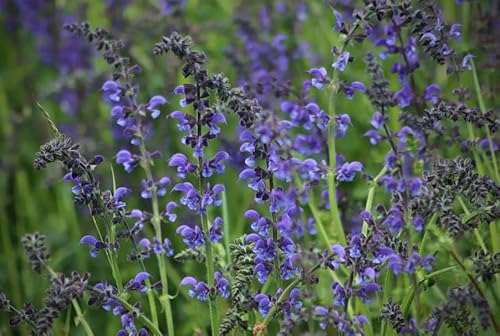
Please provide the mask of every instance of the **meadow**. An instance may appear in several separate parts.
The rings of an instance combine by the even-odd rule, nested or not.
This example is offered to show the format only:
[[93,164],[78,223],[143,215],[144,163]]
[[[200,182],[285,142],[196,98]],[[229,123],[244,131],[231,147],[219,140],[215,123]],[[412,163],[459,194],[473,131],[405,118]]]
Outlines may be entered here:
[[496,0],[261,0],[105,0],[0,0],[0,335],[168,335],[382,335],[500,335],[500,171],[498,167],[500,6]]

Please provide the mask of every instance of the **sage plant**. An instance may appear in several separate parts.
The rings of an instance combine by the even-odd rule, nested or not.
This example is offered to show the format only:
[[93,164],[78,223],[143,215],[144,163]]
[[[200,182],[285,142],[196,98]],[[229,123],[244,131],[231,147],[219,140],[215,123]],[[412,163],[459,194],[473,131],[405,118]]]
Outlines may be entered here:
[[[58,160],[67,172],[63,180],[71,182],[75,205],[88,207],[95,231],[85,233],[80,240],[99,267],[106,264],[112,272],[108,279],[98,279],[87,273],[68,276],[55,273],[50,267],[45,238],[39,234],[26,236],[22,242],[33,270],[49,274],[50,286],[44,308],[13,306],[6,294],[0,294],[0,308],[11,313],[11,325],[26,323],[36,333],[48,333],[58,316],[72,304],[88,336],[92,334],[92,314],[82,314],[83,296],[89,306],[102,309],[120,317],[118,335],[169,335],[192,333],[219,335],[327,335],[482,335],[498,333],[499,212],[498,111],[482,94],[480,65],[483,54],[464,45],[469,22],[451,23],[437,1],[394,1],[364,0],[362,5],[350,0],[326,5],[297,1],[241,5],[235,19],[237,40],[223,51],[227,61],[237,70],[236,87],[228,76],[210,71],[221,67],[189,36],[169,31],[151,49],[156,58],[180,74],[176,85],[150,95],[147,84],[149,74],[128,53],[128,44],[101,28],[92,29],[88,23],[69,24],[65,29],[96,47],[112,70],[99,89],[112,121],[121,131],[126,143],[119,143],[113,158],[110,180],[103,171],[104,156],[96,155],[89,160],[71,138],[59,132],[48,113],[43,110],[55,137],[40,148],[33,164],[38,170]],[[334,40],[325,56],[315,44],[297,37],[324,11],[330,16],[328,30],[318,22],[323,41]],[[165,2],[164,11],[173,15],[184,8],[184,1]],[[190,310],[196,311],[192,326],[184,317]],[[124,169],[116,175],[114,165]],[[473,6],[457,1],[456,6]]]

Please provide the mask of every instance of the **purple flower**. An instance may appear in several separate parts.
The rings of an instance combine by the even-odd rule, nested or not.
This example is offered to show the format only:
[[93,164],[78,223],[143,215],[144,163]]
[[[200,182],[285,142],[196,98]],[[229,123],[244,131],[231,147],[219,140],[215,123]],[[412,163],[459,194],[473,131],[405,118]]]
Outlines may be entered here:
[[350,55],[350,53],[346,51],[345,51],[338,57],[337,61],[332,64],[332,67],[342,72],[344,71],[346,66],[349,61]]
[[177,218],[177,215],[171,211],[174,211],[172,210],[178,207],[177,203],[173,201],[171,201],[166,204],[164,214],[163,212],[163,216],[167,218],[170,222],[174,222]]
[[185,205],[186,206],[193,211],[198,209],[198,206],[200,202],[201,198],[196,190],[191,183],[187,182],[183,182],[185,183],[180,183],[175,185],[173,189],[175,191],[180,191],[184,193],[184,195],[181,199],[181,204]]
[[262,236],[267,237],[271,223],[272,222],[268,219],[264,217],[260,216],[260,215],[257,211],[253,210],[249,210],[245,212],[244,216],[253,220],[251,224],[251,226],[252,230]]
[[126,203],[119,200],[123,197],[123,196],[129,192],[130,190],[124,187],[120,187],[116,189],[113,195],[114,202],[114,206],[118,209],[123,208],[126,206]]
[[336,123],[335,132],[335,136],[340,138],[345,137],[348,127],[348,125],[352,125],[350,117],[346,114],[341,114],[343,115],[337,116],[335,117]]
[[371,144],[374,145],[375,145],[384,138],[383,135],[382,135],[376,130],[371,129],[364,133],[364,136],[368,137]]
[[461,65],[462,69],[472,70],[472,58],[476,57],[470,54],[466,54],[468,55],[465,55],[462,61]]
[[430,32],[426,32],[428,33],[424,33],[420,38],[420,41],[426,46],[428,45],[432,47],[435,46],[437,40],[436,36],[432,33]]
[[392,233],[399,233],[402,229],[404,225],[404,221],[403,214],[400,208],[396,206],[392,206],[389,210],[389,214],[386,219],[382,222],[389,227],[389,231]]
[[176,153],[169,159],[168,164],[171,167],[176,167],[177,169],[177,176],[181,178],[186,178],[186,174],[192,173],[196,171],[197,166],[191,163],[184,154],[180,153]]
[[335,281],[332,286],[332,288],[334,299],[334,305],[341,307],[344,307],[345,303],[345,299],[346,301],[348,294],[350,297],[350,293],[339,283]]
[[461,32],[462,26],[461,24],[452,24],[450,27],[450,33],[453,37],[458,38],[461,36]]
[[396,99],[399,103],[400,108],[404,108],[410,105],[413,99],[413,93],[410,87],[407,83],[404,83],[402,88],[394,94],[394,99]]
[[410,180],[410,184],[409,189],[412,195],[413,196],[417,196],[421,194],[422,187],[423,185],[423,181],[419,178],[415,177]]
[[254,299],[258,306],[259,313],[260,313],[262,317],[264,317],[268,314],[271,309],[272,305],[270,300],[268,296],[264,294],[261,293],[256,295]]
[[151,98],[147,106],[147,110],[151,112],[151,116],[154,120],[155,119],[160,115],[160,111],[157,107],[157,106],[166,104],[168,102],[167,101],[163,96],[157,95]]
[[256,243],[254,248],[254,252],[256,255],[256,257],[262,260],[269,261],[273,260],[276,254],[275,244],[271,238],[267,238],[269,239],[259,239]]
[[116,103],[120,101],[120,97],[122,90],[117,82],[113,81],[106,81],[103,85],[101,89],[103,92],[105,101]]
[[116,162],[117,164],[121,164],[125,170],[125,171],[129,173],[133,171],[138,164],[139,163],[139,159],[134,155],[127,150],[120,150],[116,155]]
[[393,150],[390,150],[385,159],[385,166],[390,169],[394,169],[396,166],[398,159],[396,155]]
[[319,68],[312,68],[307,72],[310,74],[314,77],[311,81],[311,84],[318,89],[322,89],[324,86],[330,82],[329,78],[328,78],[326,69],[323,67]]
[[294,255],[290,256],[287,256],[280,267],[280,274],[282,279],[284,280],[288,280],[290,279],[298,273],[299,273],[299,271],[298,267],[294,265],[294,260],[299,258],[298,255]]
[[[491,148],[490,147],[490,142],[487,137],[479,141],[479,146],[488,153],[490,153]],[[497,152],[499,147],[498,144],[496,142],[492,141],[492,142],[493,151]]]
[[220,151],[215,155],[213,159],[205,162],[203,169],[202,174],[204,177],[208,177],[212,176],[214,170],[216,174],[222,174],[225,169],[225,165],[221,161],[226,160],[230,157],[228,153],[224,151]]
[[180,283],[180,286],[189,286],[193,287],[188,291],[189,296],[197,298],[198,300],[203,302],[207,300],[209,292],[209,288],[207,284],[201,281],[199,282],[194,278],[189,276],[183,278]]
[[218,271],[214,273],[215,282],[214,286],[215,288],[220,294],[224,299],[229,297],[230,296],[229,285],[229,281]]
[[207,184],[205,191],[206,189],[206,191],[201,200],[200,205],[200,210],[201,214],[206,212],[206,208],[208,205],[212,205],[212,204],[217,207],[221,205],[222,204],[222,200],[220,197],[220,193],[224,192],[225,188],[222,184],[216,184],[211,190],[210,188],[210,184]]
[[336,19],[336,23],[334,27],[334,30],[338,32],[340,32],[345,26],[343,19],[343,17],[341,13],[335,10],[333,11]]
[[271,271],[271,268],[265,265],[267,264],[263,263],[258,263],[254,268],[254,273],[257,277],[258,282],[262,284],[264,284],[267,280],[267,278]]
[[357,81],[355,81],[350,84],[350,85],[344,87],[343,89],[347,99],[351,100],[352,99],[355,92],[355,91],[364,92],[366,91],[366,87],[365,86],[362,82]]
[[165,251],[166,255],[170,257],[174,255],[174,252],[171,241],[167,238],[165,238],[163,244],[164,249],[165,247]]
[[239,175],[239,179],[244,180],[251,180],[251,181],[248,185],[249,188],[256,191],[260,191],[265,189],[265,184],[263,179],[261,175],[257,175],[257,174],[255,169],[250,169],[250,168],[242,171]]
[[221,123],[225,124],[227,123],[225,118],[223,114],[219,112],[215,112],[217,113],[212,113],[207,116],[204,117],[203,122],[205,124],[209,126],[210,128],[210,132],[212,135],[216,135],[220,133],[220,128],[217,124]]
[[318,317],[320,318],[320,328],[325,331],[328,325],[329,315],[329,310],[326,308],[322,306],[316,306],[314,309],[314,314]]
[[391,193],[397,190],[398,186],[398,179],[393,176],[387,175],[385,175],[380,178],[380,182],[384,185],[384,189],[386,193]]
[[393,252],[387,256],[387,267],[396,275],[400,274],[403,269],[403,261],[400,256]]
[[383,127],[385,120],[384,116],[379,112],[377,110],[373,115],[370,123],[374,128],[379,129]]
[[90,235],[86,235],[81,238],[80,243],[80,244],[85,245],[89,245],[93,247],[89,252],[89,253],[92,257],[96,257],[97,256],[97,252],[107,247],[107,246],[108,245],[101,241],[97,240],[94,236]]
[[356,161],[348,163],[347,162],[343,164],[340,168],[337,173],[337,180],[339,181],[350,182],[354,179],[356,172],[361,172],[363,168],[363,166],[360,162]]
[[340,265],[346,261],[345,256],[345,250],[341,245],[335,244],[330,247],[330,248],[335,255],[330,259],[329,260],[329,265],[327,266],[331,266],[334,270],[337,270],[340,266]]
[[151,277],[150,273],[144,272],[139,272],[138,274],[125,285],[125,289],[128,290],[135,291],[139,291],[143,293],[145,293],[148,289],[144,283],[146,279]]
[[176,229],[176,233],[181,235],[182,237],[184,242],[188,247],[193,248],[204,245],[205,243],[205,238],[203,232],[197,224],[194,228],[194,229],[186,225],[181,225]]
[[290,238],[286,237],[281,237],[278,242],[278,247],[287,255],[292,255],[295,250],[295,245],[293,241]]
[[439,85],[435,84],[429,84],[431,85],[427,86],[424,92],[424,99],[433,103],[431,104],[437,104],[438,100],[439,100],[439,96],[441,92]]
[[196,120],[191,116],[182,112],[178,111],[175,111],[170,114],[170,117],[178,120],[177,127],[180,131],[186,131],[190,132],[196,124]]
[[223,236],[222,227],[223,221],[221,217],[216,217],[213,222],[211,228],[210,226],[209,235],[209,240],[212,242],[217,242],[221,240]]
[[415,231],[420,232],[423,230],[424,220],[421,216],[417,215],[413,218],[413,224]]

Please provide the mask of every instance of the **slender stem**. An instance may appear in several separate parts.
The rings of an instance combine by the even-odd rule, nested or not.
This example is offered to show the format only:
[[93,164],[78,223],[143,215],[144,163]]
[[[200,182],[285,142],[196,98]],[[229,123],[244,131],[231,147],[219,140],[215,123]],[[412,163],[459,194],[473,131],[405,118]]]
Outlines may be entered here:
[[[316,204],[314,200],[314,195],[311,190],[311,192],[309,196],[309,199],[308,206],[315,221],[321,237],[326,247],[328,247],[332,245],[332,244],[324,226],[323,223],[319,209],[316,206]],[[297,175],[295,178],[295,182],[300,189],[304,188],[303,187],[299,177]]]
[[[458,267],[456,266],[458,265],[453,265],[431,273],[427,274],[423,279],[419,281],[417,286],[420,287],[424,284],[425,281],[435,277],[442,274],[446,273]],[[403,301],[402,308],[403,316],[407,316],[409,310],[411,306],[412,301],[415,295],[415,291],[414,288],[411,288],[410,291],[406,297]]]
[[113,299],[118,301],[122,305],[129,311],[131,312],[135,312],[137,315],[137,319],[143,323],[154,335],[159,336],[164,336],[164,334],[155,326],[151,320],[150,320],[135,307],[132,305],[127,301],[119,296],[113,295],[112,296]]
[[[392,281],[392,274],[391,270],[387,270],[386,273],[384,281],[383,289],[382,304],[386,302],[388,298],[390,285]],[[387,324],[386,320],[382,320],[381,325],[381,333],[379,333],[383,336],[385,336],[387,331]]]
[[[384,164],[384,166],[371,182],[371,186],[369,190],[365,207],[365,211],[371,212],[372,207],[376,189],[378,185],[378,182],[383,175],[387,172],[387,168]],[[363,221],[362,230],[362,235],[366,235],[368,231],[368,223],[365,221]]]
[[427,225],[425,226],[423,236],[421,240],[421,241],[418,252],[422,256],[425,245],[425,244],[429,235],[429,233],[434,225],[437,218],[437,214],[433,214]]
[[[472,72],[474,81],[474,85],[478,100],[480,109],[483,114],[486,113],[486,106],[482,95],[477,72],[476,69],[475,64],[473,60],[471,60],[472,68]],[[493,164],[496,181],[500,181],[500,174],[497,163],[496,159],[496,155],[492,138],[489,128],[485,126],[489,145],[490,153],[492,157]]]
[[[116,259],[113,253],[107,249],[105,249],[105,254],[108,261],[109,266],[110,266],[113,278],[115,281],[116,286],[121,294],[123,291],[123,284],[121,276],[119,269],[117,265]],[[104,238],[98,226],[97,220],[96,220],[95,216],[91,215],[91,217],[97,232],[100,240],[104,242]],[[90,207],[89,205],[89,209],[90,213],[92,213]]]
[[[472,67],[472,72],[474,81],[474,85],[478,100],[480,109],[483,114],[486,112],[486,106],[484,102],[480,87],[478,76],[474,61],[471,61]],[[494,170],[494,174],[497,182],[500,182],[500,173],[498,167],[493,141],[489,128],[486,125],[486,132],[489,145],[490,152],[493,163]],[[493,252],[496,253],[499,249],[497,226],[498,221],[492,221],[489,225],[492,247]]]
[[[334,235],[342,245],[346,245],[346,240],[344,231],[342,225],[338,208],[337,199],[335,178],[336,170],[336,155],[334,127],[334,122],[333,118],[335,115],[334,105],[332,102],[330,105],[329,114],[331,119],[328,125],[328,147],[329,167],[328,180],[329,202],[330,207],[331,219],[333,223],[333,227]],[[334,97],[330,97],[330,101],[332,101]]]
[[[209,288],[214,288],[214,255],[212,245],[209,239],[209,233],[208,220],[206,211],[203,212],[200,205],[200,219],[205,238],[205,244],[206,256],[205,260],[207,273],[207,283]],[[211,327],[211,332],[212,336],[216,335],[218,331],[217,320],[218,313],[215,298],[209,297],[209,308]],[[202,136],[202,105],[199,86],[197,83],[197,100],[198,104],[197,111],[197,135],[200,139]],[[205,193],[205,184],[203,174],[203,168],[204,164],[202,155],[198,159],[198,177],[200,197],[203,198]]]
[[[208,234],[209,230],[207,221],[206,214],[201,214],[200,218],[203,230],[206,234],[205,235],[205,240],[206,258],[205,260],[207,272],[207,283],[209,288],[214,288],[214,266],[213,251],[211,243],[208,238]],[[211,327],[211,332],[212,336],[216,335],[218,330],[217,323],[217,307],[214,298],[210,297],[209,300],[209,308]]]
[[[166,270],[164,257],[160,254],[156,254],[156,256],[160,274],[160,280],[162,284],[162,294],[160,301],[164,309],[167,326],[167,335],[173,336],[175,333],[171,306],[168,288],[168,280]],[[161,215],[160,217],[158,198],[156,186],[154,184],[151,190],[151,203],[153,214],[151,220],[155,233],[156,238],[162,243]],[[154,181],[150,163],[147,157],[147,151],[142,137],[141,136],[140,147],[141,155],[143,159],[142,167],[148,180]],[[152,316],[156,311],[156,306],[150,302],[150,307],[154,307],[154,311],[152,311]]]
[[230,222],[229,211],[228,207],[226,191],[224,190],[222,194],[222,204],[223,220],[224,236],[225,254],[226,252],[227,263],[230,264],[231,262],[231,255],[229,245],[230,247]]
[[[274,266],[274,272],[277,285],[281,288],[282,280],[281,282],[280,265],[280,260],[279,251],[277,247],[275,251]],[[271,227],[272,232],[273,240],[278,245],[278,232],[276,227],[277,221],[276,214],[273,210],[271,213],[272,220]],[[267,158],[266,162],[269,184],[269,189],[272,196],[274,188],[274,182],[273,173],[269,169],[269,163]],[[264,145],[265,151],[267,154],[268,150],[268,146]]]
[[90,326],[84,316],[79,305],[77,300],[76,299],[72,299],[72,304],[74,308],[77,315],[78,316],[74,319],[80,323],[81,323],[85,331],[85,334],[89,336],[93,336],[94,335],[92,330]]
[[[328,114],[330,119],[328,125],[327,133],[328,153],[329,166],[328,179],[328,183],[329,199],[331,219],[333,223],[333,231],[338,240],[342,245],[346,245],[346,240],[345,235],[340,217],[337,200],[335,177],[337,168],[336,163],[335,122],[336,108],[335,109],[336,96],[339,90],[338,79],[338,73],[334,67],[332,73],[332,80],[330,86],[328,101],[329,107]],[[339,52],[340,56],[346,48],[350,38],[358,27],[359,26],[356,22],[348,33],[343,42]]]
[[[488,252],[488,250],[483,239],[482,238],[478,229],[476,227],[474,230],[474,234],[476,238],[476,239],[484,252]],[[468,209],[462,197],[460,196],[457,197],[460,204],[466,215],[469,217],[471,216],[471,212]]]

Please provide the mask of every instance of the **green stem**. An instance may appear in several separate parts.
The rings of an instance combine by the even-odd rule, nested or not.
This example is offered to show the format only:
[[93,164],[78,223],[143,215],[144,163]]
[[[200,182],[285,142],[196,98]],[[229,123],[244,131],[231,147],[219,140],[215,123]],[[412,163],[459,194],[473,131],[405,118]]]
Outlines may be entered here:
[[229,247],[230,243],[230,224],[229,211],[227,201],[227,195],[225,189],[222,194],[222,206],[223,218],[224,238],[224,242],[227,261],[228,264],[232,263],[231,262],[231,255]]
[[[427,275],[421,280],[419,282],[417,287],[419,288],[423,285],[425,281],[437,276],[445,273],[457,268],[457,265],[453,265],[437,271],[430,273]],[[415,295],[415,293],[414,288],[411,288],[410,291],[406,297],[403,301],[402,308],[403,316],[407,315],[411,306],[412,301]]]
[[155,326],[151,320],[150,320],[136,308],[130,304],[130,303],[119,296],[114,296],[113,294],[112,298],[120,302],[120,304],[124,306],[127,310],[131,312],[135,312],[137,315],[137,319],[143,323],[154,335],[159,336],[164,336],[164,334]]
[[[335,120],[336,110],[335,106],[336,98],[339,89],[338,80],[338,73],[335,68],[333,68],[328,101],[329,107],[328,114],[330,119],[328,125],[327,133],[328,153],[329,166],[328,179],[329,200],[331,219],[333,223],[333,230],[341,245],[346,245],[346,240],[338,208],[337,200],[335,179],[336,173],[336,150],[335,127]],[[344,39],[341,47],[339,51],[339,55],[342,55],[347,46],[349,39],[358,27],[358,23],[355,23]]]
[[[205,261],[207,274],[207,284],[211,290],[214,286],[214,257],[213,248],[209,238],[209,232],[207,212],[201,210],[201,203],[200,206],[200,218],[205,240],[205,247],[206,257]],[[209,296],[209,310],[212,336],[216,335],[218,331],[217,323],[218,321],[217,317],[218,315],[217,307],[215,298]],[[204,197],[205,191],[205,184],[203,174],[203,170],[204,164],[202,155],[198,159],[198,186],[200,197]],[[202,111],[197,108],[197,136],[202,138]],[[197,96],[197,100],[200,105],[201,99],[201,91],[198,83],[196,86]]]
[[[206,258],[205,260],[207,272],[207,283],[209,288],[214,288],[214,264],[213,251],[211,243],[208,238],[209,229],[207,220],[206,215],[202,214],[200,216],[203,231],[205,234],[205,240]],[[209,299],[209,308],[211,327],[211,332],[212,336],[215,336],[217,333],[217,309],[214,297],[213,299],[211,296]]]
[[[168,288],[168,280],[166,270],[164,256],[158,253],[156,256],[160,274],[160,280],[162,284],[162,294],[160,301],[164,310],[167,327],[167,335],[173,336],[175,334],[174,329],[173,318]],[[151,192],[151,201],[153,216],[151,220],[155,233],[156,238],[162,243],[162,238],[161,219],[159,209],[158,199],[156,187],[153,185]],[[146,176],[150,181],[154,181],[151,169],[149,162],[144,162],[143,166]],[[146,158],[147,152],[143,141],[141,139],[141,153],[142,157]],[[152,315],[156,314],[156,306],[150,302],[150,306],[153,307]]]
[[[387,168],[384,164],[384,166],[382,169],[377,175],[371,182],[371,186],[369,190],[365,207],[365,211],[371,212],[371,210],[373,206],[373,202],[376,189],[378,185],[378,182],[383,175],[387,172]],[[364,235],[366,235],[368,231],[368,223],[364,221],[363,220],[362,233]]]
[[[333,223],[333,229],[334,233],[341,245],[345,245],[346,241],[345,234],[342,225],[338,208],[337,199],[335,178],[336,172],[336,160],[335,127],[335,106],[334,101],[337,89],[333,86],[331,89],[331,94],[329,98],[329,105],[330,105],[328,113],[330,118],[327,135],[328,139],[328,152],[329,164],[328,181],[329,199],[331,219]],[[336,72],[334,72],[333,81],[335,81],[337,77]]]
[[[486,112],[486,107],[481,91],[477,72],[475,64],[473,60],[471,61],[472,67],[472,72],[474,81],[474,85],[478,100],[480,109],[483,114]],[[488,127],[485,127],[491,155],[493,163],[495,179],[498,183],[500,180],[500,175],[496,158],[496,154],[494,148],[493,140],[490,131]],[[490,234],[491,238],[492,249],[495,254],[500,248],[499,246],[497,228],[497,221],[492,221],[489,225]]]
[[424,250],[425,244],[429,235],[429,234],[433,227],[437,218],[437,214],[433,214],[427,225],[425,226],[423,236],[421,240],[420,246],[418,251],[420,255],[422,255]]
[[[471,59],[472,68],[472,72],[474,81],[474,85],[478,100],[480,109],[483,114],[486,113],[486,106],[482,95],[478,77],[474,61]],[[500,173],[498,169],[498,165],[496,159],[496,155],[492,138],[489,128],[485,127],[487,135],[488,141],[493,163],[496,181],[500,181]]]
[[[488,252],[488,250],[486,246],[484,241],[481,236],[478,229],[476,227],[474,230],[474,234],[476,238],[476,239],[483,250],[484,252]],[[471,213],[468,209],[462,197],[460,196],[457,197],[457,198],[459,202],[467,217],[471,217]]]
[[[308,206],[315,221],[321,237],[326,247],[330,247],[332,245],[322,221],[320,212],[316,205],[313,192],[311,190],[309,198]],[[295,176],[295,181],[297,185],[301,190],[302,188],[302,184],[299,177]]]
[[[113,278],[118,289],[121,294],[123,291],[123,285],[120,273],[115,259],[113,253],[108,250],[110,249],[105,249],[105,254],[108,261],[109,266],[110,266]],[[98,234],[99,239],[104,242],[104,238],[100,230],[96,219],[95,216],[91,215],[92,220],[95,228]],[[89,205],[89,210],[91,214],[91,211],[90,207]]]
[[[390,270],[387,270],[386,273],[384,281],[383,289],[382,304],[383,304],[387,301],[389,293],[390,284],[392,280],[392,274]],[[381,325],[381,336],[385,336],[387,331],[387,324],[385,320],[382,320]]]
[[72,304],[75,310],[77,317],[75,318],[76,324],[81,323],[85,331],[85,334],[89,336],[94,336],[94,335],[90,326],[86,320],[77,301],[73,298],[72,303]]

